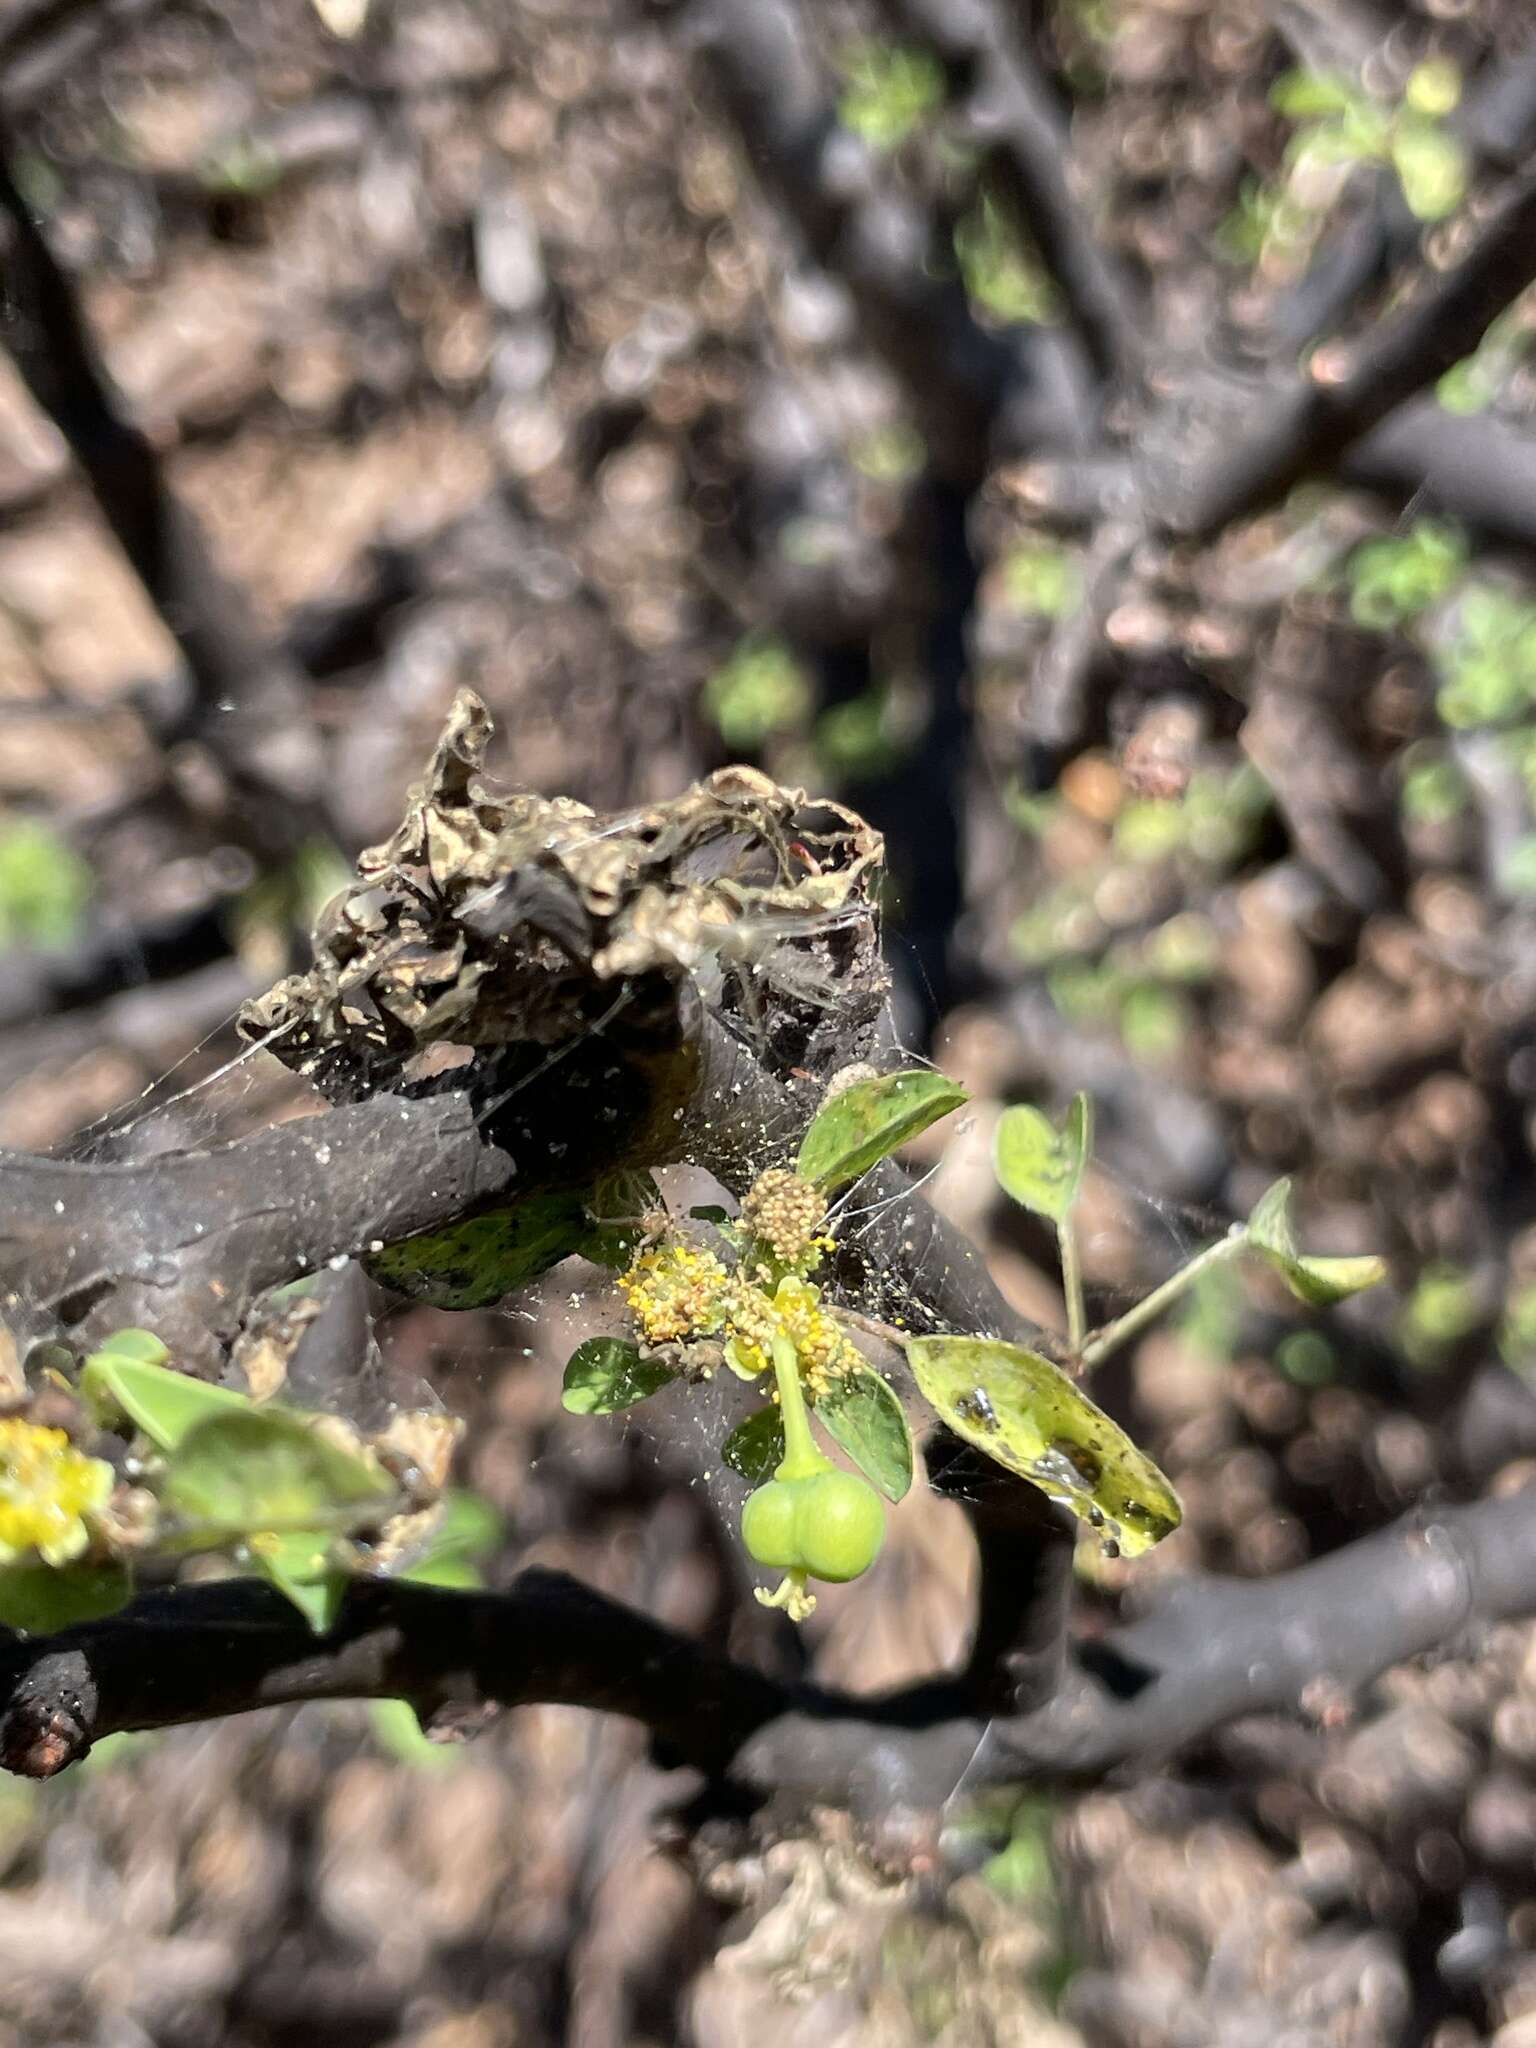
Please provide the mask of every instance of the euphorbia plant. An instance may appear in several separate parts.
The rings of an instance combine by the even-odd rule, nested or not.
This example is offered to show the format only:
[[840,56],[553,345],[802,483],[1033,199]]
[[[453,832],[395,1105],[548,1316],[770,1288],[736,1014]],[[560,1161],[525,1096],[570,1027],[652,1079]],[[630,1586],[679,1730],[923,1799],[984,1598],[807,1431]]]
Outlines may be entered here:
[[[873,1328],[903,1351],[917,1393],[955,1433],[1071,1510],[1113,1548],[1136,1555],[1178,1525],[1180,1506],[1165,1476],[1082,1390],[1081,1377],[1170,1305],[1204,1271],[1246,1249],[1266,1256],[1303,1300],[1326,1305],[1384,1277],[1380,1259],[1307,1257],[1296,1251],[1283,1181],[1273,1188],[1250,1217],[1111,1324],[1089,1329],[1073,1223],[1091,1143],[1091,1104],[1078,1096],[1061,1128],[1029,1105],[1006,1111],[999,1126],[995,1160],[1003,1189],[1054,1224],[1060,1241],[1067,1330],[1057,1360],[1020,1345],[968,1334],[915,1336],[827,1300],[814,1277],[836,1245],[839,1191],[966,1098],[940,1074],[915,1070],[859,1079],[831,1093],[805,1133],[794,1169],[772,1168],[752,1184],[734,1221],[717,1208],[662,1222],[617,1275],[635,1335],[589,1340],[566,1368],[565,1406],[577,1413],[625,1410],[676,1379],[707,1380],[722,1368],[773,1387],[772,1402],[748,1415],[721,1446],[726,1463],[756,1483],[742,1511],[742,1537],[750,1557],[784,1577],[758,1597],[800,1619],[815,1605],[808,1581],[846,1582],[873,1564],[883,1541],[882,1495],[897,1502],[910,1486],[913,1453],[906,1416],[890,1385],[866,1364],[850,1333]],[[846,1472],[816,1444],[812,1418],[858,1470]]]

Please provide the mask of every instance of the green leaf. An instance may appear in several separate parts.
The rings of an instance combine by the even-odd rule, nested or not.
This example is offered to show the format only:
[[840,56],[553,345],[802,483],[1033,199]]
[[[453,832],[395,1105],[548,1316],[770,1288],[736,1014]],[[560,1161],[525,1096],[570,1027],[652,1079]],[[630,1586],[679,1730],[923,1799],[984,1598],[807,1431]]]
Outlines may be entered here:
[[722,1447],[722,1455],[727,1465],[755,1487],[770,1479],[785,1456],[785,1442],[781,1413],[776,1405],[768,1405],[753,1412],[731,1432]]
[[129,1327],[115,1331],[103,1340],[98,1348],[99,1352],[120,1355],[143,1363],[163,1364],[169,1356],[169,1350],[162,1340],[147,1330]]
[[1390,154],[1408,207],[1418,220],[1435,221],[1447,217],[1460,205],[1468,186],[1468,167],[1465,152],[1457,139],[1437,122],[1424,119],[1404,119],[1392,139]]
[[362,1260],[370,1276],[398,1292],[440,1308],[462,1310],[489,1307],[527,1285],[568,1256],[583,1250],[594,1230],[580,1193],[538,1195],[389,1245]]
[[952,1430],[995,1461],[1027,1479],[1132,1556],[1145,1552],[1179,1524],[1182,1509],[1168,1480],[1117,1425],[1050,1361],[1022,1347],[984,1338],[934,1337],[908,1340],[906,1353],[921,1392]]
[[906,1418],[894,1392],[876,1372],[861,1368],[848,1376],[834,1379],[815,1405],[815,1417],[863,1475],[890,1501],[899,1502],[910,1488],[913,1471],[913,1446]]
[[116,1612],[128,1602],[134,1589],[131,1574],[124,1565],[77,1562],[58,1569],[39,1562],[23,1562],[0,1568],[0,1626],[36,1635],[48,1634]]
[[477,1560],[498,1548],[505,1530],[502,1515],[482,1496],[466,1489],[453,1489],[445,1496],[438,1524],[415,1560],[397,1575],[416,1582],[465,1589],[479,1586],[483,1581]]
[[816,1114],[804,1135],[798,1157],[799,1175],[830,1191],[849,1183],[943,1116],[967,1101],[966,1093],[945,1076],[924,1068],[854,1082],[827,1102]]
[[587,1340],[573,1353],[565,1369],[561,1405],[570,1413],[584,1415],[613,1413],[624,1410],[652,1396],[677,1376],[672,1368],[655,1359],[643,1358],[633,1340],[602,1337]]
[[[213,1417],[251,1412],[250,1396],[235,1390],[211,1385],[151,1360],[147,1355],[150,1345],[167,1357],[166,1348],[143,1331],[125,1331],[108,1340],[108,1347],[91,1354],[84,1363],[79,1381],[80,1394],[100,1422],[111,1426],[126,1417],[161,1451],[174,1451],[191,1429]],[[144,1340],[137,1349],[115,1348],[122,1339]]]
[[1312,1306],[1328,1307],[1384,1281],[1388,1271],[1385,1260],[1377,1256],[1332,1257],[1302,1255],[1297,1251],[1289,1206],[1291,1187],[1289,1179],[1281,1179],[1270,1188],[1253,1211],[1248,1224],[1248,1245],[1271,1261],[1282,1274],[1295,1296]]
[[1346,112],[1360,99],[1359,89],[1339,74],[1294,69],[1281,74],[1270,90],[1270,104],[1282,115],[1291,119],[1306,119]]
[[256,1575],[266,1579],[296,1607],[316,1634],[326,1633],[333,1625],[352,1575],[331,1560],[329,1532],[324,1529],[260,1535],[245,1547],[240,1560]]
[[439,1770],[455,1768],[463,1762],[466,1752],[462,1744],[432,1742],[426,1734],[414,1707],[403,1699],[386,1698],[370,1701],[370,1714],[375,1740],[397,1761],[413,1768]]
[[999,1183],[1011,1198],[1030,1211],[1060,1224],[1068,1219],[1076,1201],[1092,1139],[1092,1109],[1088,1096],[1080,1093],[1074,1099],[1059,1130],[1044,1113],[1031,1105],[1017,1105],[1005,1111],[999,1120],[994,1142],[994,1165]]
[[340,1532],[379,1520],[397,1501],[397,1486],[377,1464],[329,1441],[297,1415],[271,1408],[213,1416],[192,1427],[174,1450],[161,1491],[162,1502],[199,1542],[214,1548],[222,1540],[264,1532],[301,1535],[317,1530]]

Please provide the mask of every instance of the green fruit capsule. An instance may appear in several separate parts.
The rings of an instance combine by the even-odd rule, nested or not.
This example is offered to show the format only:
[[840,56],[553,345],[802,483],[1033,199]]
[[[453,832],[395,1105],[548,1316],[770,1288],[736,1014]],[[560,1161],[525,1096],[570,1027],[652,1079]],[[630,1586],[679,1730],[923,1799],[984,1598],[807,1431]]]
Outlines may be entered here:
[[743,1507],[741,1526],[743,1540],[748,1553],[757,1563],[776,1570],[791,1570],[801,1566],[797,1534],[797,1488],[802,1482],[774,1480],[761,1486],[749,1496]]
[[795,1524],[799,1566],[820,1580],[839,1584],[859,1577],[874,1561],[882,1547],[885,1530],[884,1511],[877,1492],[860,1477],[838,1469],[830,1469],[796,1483]]

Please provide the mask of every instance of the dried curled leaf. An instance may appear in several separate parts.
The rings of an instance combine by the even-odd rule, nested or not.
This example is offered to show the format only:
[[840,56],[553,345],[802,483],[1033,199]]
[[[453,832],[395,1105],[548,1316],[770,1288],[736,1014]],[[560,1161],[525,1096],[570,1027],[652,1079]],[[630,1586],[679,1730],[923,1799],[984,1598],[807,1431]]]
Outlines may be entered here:
[[465,689],[455,700],[427,771],[393,837],[359,856],[356,879],[323,913],[314,935],[315,965],[244,1006],[239,1030],[341,1101],[397,1084],[409,1060],[433,1044],[553,1049],[586,1037],[603,1009],[639,980],[678,991],[696,974],[718,1008],[756,1028],[766,989],[805,1013],[802,1040],[814,1035],[817,1015],[836,1002],[845,1040],[852,1004],[858,1028],[873,1022],[885,985],[875,926],[882,839],[851,811],[782,788],[752,768],[722,769],[673,800],[605,818],[578,803],[499,788],[482,773],[492,723],[480,699]]
[[1180,1523],[1181,1508],[1169,1481],[1119,1427],[1050,1361],[1022,1347],[991,1339],[944,1336],[909,1340],[905,1351],[922,1394],[954,1432],[998,1463],[1024,1477],[1132,1556],[1148,1550]]

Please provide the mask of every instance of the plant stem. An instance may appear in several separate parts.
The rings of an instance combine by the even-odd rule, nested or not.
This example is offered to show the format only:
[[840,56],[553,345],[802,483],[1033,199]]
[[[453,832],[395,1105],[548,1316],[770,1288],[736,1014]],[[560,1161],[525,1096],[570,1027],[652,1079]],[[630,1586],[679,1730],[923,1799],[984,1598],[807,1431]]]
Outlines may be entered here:
[[1081,1348],[1080,1357],[1085,1370],[1098,1364],[1154,1320],[1202,1275],[1245,1248],[1248,1242],[1247,1224],[1234,1224],[1226,1237],[1205,1250],[1115,1321],[1094,1333]]
[[1072,1219],[1068,1216],[1058,1221],[1057,1227],[1062,1283],[1065,1300],[1069,1346],[1074,1358],[1083,1356],[1086,1333],[1086,1315],[1081,1268],[1076,1237]]
[[801,1383],[797,1355],[791,1343],[781,1335],[772,1341],[772,1354],[785,1442],[785,1455],[774,1475],[779,1479],[792,1479],[807,1476],[827,1466],[829,1462],[815,1446]]

